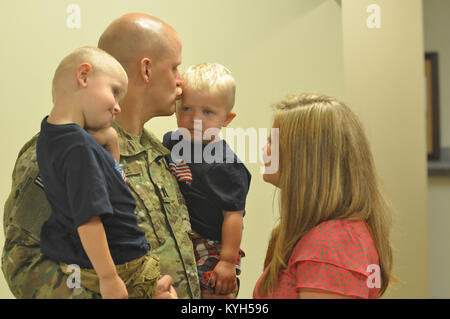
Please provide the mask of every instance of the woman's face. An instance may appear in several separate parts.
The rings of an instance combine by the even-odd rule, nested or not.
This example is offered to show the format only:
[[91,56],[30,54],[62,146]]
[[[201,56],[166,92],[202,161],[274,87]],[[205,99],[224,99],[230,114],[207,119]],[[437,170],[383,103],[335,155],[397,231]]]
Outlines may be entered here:
[[280,188],[280,172],[279,157],[279,153],[278,134],[275,136],[269,137],[269,138],[266,144],[263,148],[263,157],[265,165],[265,170],[263,176],[264,181],[273,185]]

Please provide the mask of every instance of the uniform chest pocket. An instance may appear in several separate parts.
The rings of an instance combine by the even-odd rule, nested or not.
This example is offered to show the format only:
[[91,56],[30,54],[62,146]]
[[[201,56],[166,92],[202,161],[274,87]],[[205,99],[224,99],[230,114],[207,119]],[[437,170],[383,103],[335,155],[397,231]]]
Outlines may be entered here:
[[136,200],[137,207],[135,212],[138,218],[141,228],[147,231],[153,231],[154,236],[150,235],[150,237],[155,237],[160,244],[166,240],[168,236],[168,231],[166,226],[164,206],[158,194],[161,190],[154,188],[156,187],[146,171],[145,166],[131,164],[125,165],[122,168],[125,173],[129,187]]
[[140,165],[132,164],[128,164],[130,165],[121,165],[122,169],[127,177],[130,176],[136,176],[142,174],[142,169]]

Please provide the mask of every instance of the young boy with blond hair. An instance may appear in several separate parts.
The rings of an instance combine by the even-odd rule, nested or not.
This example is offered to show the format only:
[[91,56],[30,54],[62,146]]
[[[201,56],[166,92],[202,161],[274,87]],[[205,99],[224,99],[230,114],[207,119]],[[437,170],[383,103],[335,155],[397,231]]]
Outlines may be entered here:
[[40,243],[43,254],[60,263],[63,272],[71,274],[69,265],[75,264],[81,268],[81,285],[90,290],[99,293],[104,298],[150,298],[155,290],[160,276],[158,258],[148,255],[149,247],[144,233],[137,225],[137,219],[134,213],[136,204],[126,182],[125,176],[118,163],[120,157],[117,133],[110,125],[120,111],[119,102],[126,95],[128,82],[126,73],[118,61],[102,50],[91,47],[84,47],[74,51],[62,60],[54,75],[52,92],[54,105],[49,116],[43,119],[37,145],[37,159],[45,191],[52,209],[51,215],[42,227]]
[[246,255],[240,249],[246,198],[249,189],[251,177],[250,173],[224,140],[219,137],[220,129],[229,125],[237,114],[232,111],[235,99],[235,82],[230,71],[221,65],[210,63],[203,63],[188,68],[183,75],[183,98],[177,103],[176,112],[178,130],[164,134],[163,143],[171,152],[168,159],[171,170],[176,176],[187,205],[194,234],[193,240],[202,295],[203,299],[220,297],[227,298],[236,297],[238,286],[237,276],[240,272],[240,258]]

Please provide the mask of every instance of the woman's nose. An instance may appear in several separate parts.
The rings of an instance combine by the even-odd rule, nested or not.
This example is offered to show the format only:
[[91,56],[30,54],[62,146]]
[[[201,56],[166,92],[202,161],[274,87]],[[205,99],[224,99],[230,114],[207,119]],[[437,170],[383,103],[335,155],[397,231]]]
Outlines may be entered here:
[[267,142],[262,148],[262,154],[263,162],[267,164],[268,163],[270,162],[270,158],[271,154],[270,144]]

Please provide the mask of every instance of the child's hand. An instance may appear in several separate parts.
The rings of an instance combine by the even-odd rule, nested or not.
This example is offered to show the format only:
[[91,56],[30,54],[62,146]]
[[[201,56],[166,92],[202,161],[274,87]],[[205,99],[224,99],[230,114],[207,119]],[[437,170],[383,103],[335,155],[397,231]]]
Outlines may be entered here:
[[215,294],[228,294],[236,290],[237,283],[236,282],[236,275],[235,264],[222,260],[218,262],[211,275],[211,287],[215,288]]
[[88,130],[88,133],[92,135],[98,143],[106,148],[111,154],[115,159],[118,163],[120,160],[120,151],[118,141],[118,137],[117,133],[113,127],[108,127],[98,130]]
[[120,277],[116,275],[116,276],[103,279],[101,278],[99,279],[101,295],[103,299],[128,299],[128,293],[125,284]]
[[117,133],[114,128],[110,126],[110,127],[105,128],[98,130],[87,130],[89,134],[91,134],[96,140],[100,145],[105,146],[118,142],[118,137]]

